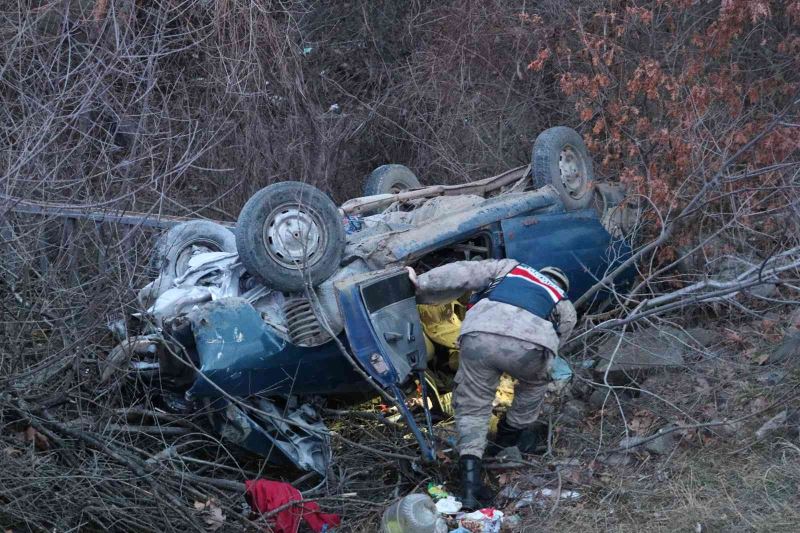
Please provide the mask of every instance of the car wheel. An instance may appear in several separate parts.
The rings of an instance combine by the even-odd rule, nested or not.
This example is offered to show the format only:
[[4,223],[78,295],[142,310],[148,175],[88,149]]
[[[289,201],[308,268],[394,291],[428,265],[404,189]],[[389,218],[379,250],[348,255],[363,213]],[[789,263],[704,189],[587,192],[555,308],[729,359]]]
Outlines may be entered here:
[[192,256],[198,253],[209,252],[237,252],[235,234],[225,226],[206,220],[195,220],[178,224],[170,229],[158,239],[151,264],[155,273],[173,279],[179,277],[185,273],[188,267],[188,263]]
[[588,208],[593,202],[593,174],[592,161],[584,142],[580,135],[573,129],[561,125],[543,131],[535,140],[532,152],[532,170],[534,186],[538,188],[549,184],[557,190],[566,209],[571,210]]
[[387,164],[376,168],[366,179],[363,191],[364,196],[368,196],[384,194],[394,194],[407,190],[421,187],[421,184],[413,172],[407,166],[396,164]]
[[237,222],[236,241],[242,263],[247,271],[272,288],[286,292],[296,292],[304,287],[306,279],[314,286],[326,279],[338,269],[345,246],[345,230],[337,208],[329,197],[314,187],[303,183],[290,181],[273,184],[257,192],[243,207]]

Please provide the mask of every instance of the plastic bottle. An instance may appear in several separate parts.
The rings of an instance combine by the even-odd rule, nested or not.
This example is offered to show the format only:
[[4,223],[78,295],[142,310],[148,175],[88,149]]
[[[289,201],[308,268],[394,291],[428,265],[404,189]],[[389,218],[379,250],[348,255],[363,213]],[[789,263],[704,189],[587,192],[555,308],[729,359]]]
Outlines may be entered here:
[[447,530],[445,522],[438,514],[434,502],[427,494],[410,494],[388,507],[384,513],[381,524],[381,533],[439,533]]

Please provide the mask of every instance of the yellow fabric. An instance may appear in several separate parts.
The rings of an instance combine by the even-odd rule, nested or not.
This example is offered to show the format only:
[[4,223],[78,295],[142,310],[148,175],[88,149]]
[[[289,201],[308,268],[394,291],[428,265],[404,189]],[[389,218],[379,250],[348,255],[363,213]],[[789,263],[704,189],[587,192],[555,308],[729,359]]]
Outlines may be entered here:
[[435,354],[435,347],[432,341],[427,334],[423,333],[424,341],[425,341],[427,360],[430,361],[434,358]]
[[[458,339],[465,310],[465,306],[458,300],[444,304],[438,305],[430,305],[422,304],[417,306],[423,328],[429,361],[433,356],[435,350],[434,343],[447,348],[449,353],[448,365],[453,371],[457,371],[459,364],[459,356]],[[496,394],[495,405],[508,408],[512,403],[514,396],[514,380],[506,374],[502,374]],[[497,419],[493,416],[492,423],[492,431],[496,430]]]
[[458,366],[458,347],[457,343],[461,327],[461,322],[457,307],[461,306],[460,302],[455,301],[439,305],[418,305],[418,310],[425,335],[432,342],[448,349],[449,353],[448,365],[455,371]]

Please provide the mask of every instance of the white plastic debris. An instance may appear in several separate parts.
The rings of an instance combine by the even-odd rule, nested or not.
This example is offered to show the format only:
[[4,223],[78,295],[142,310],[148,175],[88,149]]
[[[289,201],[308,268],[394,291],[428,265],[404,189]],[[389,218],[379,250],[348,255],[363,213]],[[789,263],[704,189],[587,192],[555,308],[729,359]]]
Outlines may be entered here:
[[447,497],[441,499],[436,502],[436,510],[441,514],[449,515],[458,513],[461,509],[463,504],[452,495],[448,495]]
[[508,485],[499,492],[498,497],[508,500],[515,500],[515,508],[519,508],[531,504],[544,505],[545,500],[558,497],[562,500],[574,501],[579,499],[583,496],[578,491],[572,490],[563,490],[559,491],[548,488],[542,488],[527,490],[521,490],[510,485]]
[[514,506],[517,509],[532,504],[543,505],[546,499],[553,499],[559,497],[563,501],[574,501],[580,499],[581,495],[578,491],[570,490],[561,490],[559,495],[559,491],[547,488],[531,490],[522,492],[519,496]]

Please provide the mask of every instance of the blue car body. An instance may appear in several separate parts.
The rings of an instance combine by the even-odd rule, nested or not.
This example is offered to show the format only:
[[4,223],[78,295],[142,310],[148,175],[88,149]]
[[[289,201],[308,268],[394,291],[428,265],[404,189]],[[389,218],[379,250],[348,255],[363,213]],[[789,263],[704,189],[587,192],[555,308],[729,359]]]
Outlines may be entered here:
[[[206,399],[222,410],[235,410],[242,432],[237,443],[257,453],[269,456],[275,447],[275,433],[264,429],[264,420],[234,407],[225,397],[280,397],[310,395],[326,396],[381,393],[392,399],[421,446],[422,456],[431,460],[434,456],[430,425],[416,420],[406,406],[402,385],[424,370],[426,357],[421,324],[413,304],[413,291],[402,268],[446,246],[480,236],[488,243],[488,255],[494,258],[513,258],[537,268],[552,264],[564,270],[571,279],[570,297],[574,300],[586,292],[608,270],[628,258],[632,250],[624,238],[614,238],[600,221],[602,214],[593,209],[566,211],[554,191],[546,189],[491,199],[468,211],[449,214],[426,224],[381,236],[378,250],[365,259],[377,268],[372,272],[336,284],[336,293],[345,331],[320,346],[303,347],[292,344],[262,320],[258,312],[245,301],[234,297],[207,303],[191,325],[197,349],[199,372],[187,396]],[[300,468],[324,470],[328,451],[315,447],[314,460],[299,458],[278,446]],[[218,428],[224,435],[231,417],[218,419]],[[632,279],[633,271],[616,279],[618,283],[628,283]],[[605,296],[600,291],[590,305],[598,303]]]

